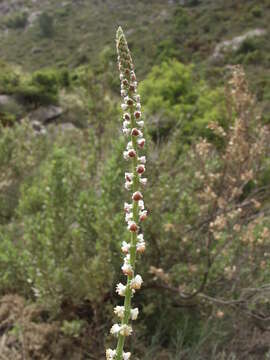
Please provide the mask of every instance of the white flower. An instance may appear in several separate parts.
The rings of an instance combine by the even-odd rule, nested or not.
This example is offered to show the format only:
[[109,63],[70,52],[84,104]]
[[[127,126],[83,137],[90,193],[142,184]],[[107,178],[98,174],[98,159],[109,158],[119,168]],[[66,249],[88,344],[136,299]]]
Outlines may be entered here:
[[125,262],[121,268],[124,274],[128,276],[128,275],[132,275],[133,274],[133,270],[131,265],[127,263],[126,264]]
[[143,282],[142,277],[140,275],[136,275],[135,278],[132,279],[130,283],[130,287],[133,289],[137,290],[140,289]]
[[141,104],[139,102],[136,104],[136,108],[138,111],[141,110]]
[[114,324],[111,329],[110,332],[111,334],[116,335],[119,333],[122,327],[120,326],[118,325],[120,324]]
[[140,102],[140,95],[138,95],[140,94],[136,95],[135,100],[138,102]]
[[128,150],[128,155],[131,159],[132,158],[136,156],[136,151],[135,150],[131,148],[131,149]]
[[134,177],[133,173],[126,172],[125,175],[126,182],[127,181],[131,182],[133,179],[133,175]]
[[124,259],[125,262],[129,262],[130,260],[130,254],[126,254],[126,255]]
[[133,204],[128,204],[126,201],[124,204],[124,211],[126,212],[130,212],[131,211],[133,206],[131,205]]
[[134,114],[135,119],[139,119],[141,116],[141,112],[139,111],[135,111]]
[[106,351],[106,359],[109,360],[113,360],[116,354],[116,350],[108,349]]
[[147,182],[147,178],[140,178],[139,180],[142,185],[145,186],[146,186]]
[[136,320],[138,316],[139,312],[138,308],[134,308],[133,310],[132,308],[130,312],[131,316],[131,320]]
[[116,287],[116,292],[121,296],[125,296],[126,288],[126,286],[121,283],[118,283]]
[[144,210],[139,212],[140,220],[140,221],[144,221],[147,217],[147,210]]
[[137,124],[140,128],[143,128],[144,126],[144,121],[138,121]]
[[125,307],[123,306],[116,306],[114,309],[114,313],[121,319],[124,317]]
[[142,138],[138,140],[137,139],[138,146],[141,148],[143,148],[145,144],[145,140],[146,139]]
[[130,121],[125,120],[123,123],[123,129],[127,129],[130,125]]
[[121,90],[121,96],[124,97],[127,95],[127,91],[125,90]]
[[121,107],[123,111],[126,111],[128,109],[128,105],[126,104],[121,104]]
[[127,143],[127,150],[129,150],[133,148],[133,145],[131,141]]
[[145,201],[141,200],[138,202],[138,206],[140,209],[141,210],[145,209],[144,208],[144,202]]
[[120,331],[119,331],[121,335],[126,336],[127,336],[131,335],[132,331],[132,330],[131,326],[125,324],[121,326]]
[[129,158],[128,151],[124,151],[123,154],[123,156],[125,160],[129,160]]
[[127,112],[123,114],[123,119],[129,121],[130,121],[130,114]]
[[146,157],[144,156],[140,157],[138,157],[138,162],[143,163],[141,164],[146,164]]
[[129,352],[125,352],[127,353],[123,352],[123,360],[129,360],[130,359],[131,353]]
[[144,238],[143,234],[139,234],[137,237],[138,241],[142,241],[140,242],[144,241]]
[[[122,73],[120,73],[120,80],[123,80],[124,78],[124,74]],[[119,61],[119,60],[118,59],[118,61]]]
[[130,222],[133,218],[133,213],[126,213],[125,217],[125,221],[128,222]]
[[125,189],[127,190],[131,190],[133,183],[128,181],[126,181],[124,187],[125,185]]
[[137,252],[142,253],[145,251],[145,242],[143,241],[141,241],[137,243],[136,248]]
[[130,244],[125,241],[123,241],[122,244],[121,249],[124,254],[127,254],[128,253],[130,248]]
[[126,128],[123,128],[122,131],[125,136],[131,135],[130,134],[131,130]]

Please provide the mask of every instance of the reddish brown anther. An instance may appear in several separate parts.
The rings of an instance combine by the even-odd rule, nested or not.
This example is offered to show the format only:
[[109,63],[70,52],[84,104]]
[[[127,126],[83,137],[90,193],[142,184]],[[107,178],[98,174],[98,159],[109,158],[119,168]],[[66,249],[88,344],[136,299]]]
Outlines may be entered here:
[[132,198],[134,201],[138,201],[143,199],[143,194],[142,196],[141,192],[138,191],[134,193],[132,197]]
[[138,136],[140,133],[138,129],[134,128],[133,128],[131,132],[131,135],[134,136]]
[[136,156],[136,153],[134,149],[132,149],[128,151],[128,156],[132,158]]
[[137,223],[132,222],[129,226],[129,230],[132,232],[136,232],[138,229],[137,225],[135,224]]
[[138,174],[143,174],[145,171],[145,166],[143,165],[138,165],[136,170]]

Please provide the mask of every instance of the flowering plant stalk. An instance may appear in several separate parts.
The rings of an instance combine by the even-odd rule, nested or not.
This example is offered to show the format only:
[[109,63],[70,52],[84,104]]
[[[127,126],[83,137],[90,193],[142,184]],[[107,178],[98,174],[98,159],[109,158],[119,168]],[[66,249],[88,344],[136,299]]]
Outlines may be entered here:
[[123,99],[122,107],[123,113],[123,133],[127,138],[127,147],[123,154],[125,160],[130,162],[130,171],[125,173],[125,187],[127,191],[131,191],[131,202],[124,205],[125,217],[127,224],[127,228],[130,233],[130,243],[123,241],[121,249],[124,255],[124,260],[122,270],[127,279],[126,284],[119,283],[116,287],[116,291],[120,296],[124,297],[124,305],[115,307],[114,312],[120,319],[120,323],[114,324],[111,329],[111,333],[118,337],[117,349],[106,349],[106,355],[107,360],[130,360],[131,352],[124,352],[125,338],[132,334],[132,328],[130,324],[130,320],[136,320],[139,312],[137,308],[131,308],[131,300],[136,290],[140,289],[143,281],[141,276],[135,273],[136,254],[145,252],[145,243],[143,235],[140,231],[140,224],[147,218],[147,212],[144,207],[142,191],[148,180],[142,177],[145,170],[146,157],[140,154],[145,144],[145,140],[143,134],[144,121],[142,119],[141,110],[140,97],[137,93],[137,82],[131,55],[122,29],[119,26],[116,36],[116,43],[121,84],[121,95]]

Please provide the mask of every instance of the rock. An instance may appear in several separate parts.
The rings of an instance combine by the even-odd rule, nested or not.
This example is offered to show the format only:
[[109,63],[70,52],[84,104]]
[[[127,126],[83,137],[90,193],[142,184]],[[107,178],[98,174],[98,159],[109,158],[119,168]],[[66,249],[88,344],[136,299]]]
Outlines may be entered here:
[[34,111],[29,114],[28,117],[29,117],[30,121],[37,121],[45,125],[60,117],[63,113],[63,109],[62,108],[58,106],[51,105],[44,107],[46,106],[41,107]]
[[211,59],[215,61],[220,60],[224,57],[224,54],[228,51],[237,51],[240,47],[241,45],[246,39],[255,37],[259,36],[263,36],[266,32],[266,30],[262,29],[255,29],[249,31],[242,35],[236,37],[231,40],[226,40],[216,45],[214,52],[211,57]]
[[40,16],[41,12],[42,11],[37,11],[33,12],[29,15],[28,20],[28,25],[26,26],[31,27],[35,24],[34,23],[39,16]]
[[13,103],[14,99],[10,96],[6,95],[0,95],[0,108],[1,110],[1,106],[5,106],[11,103]]

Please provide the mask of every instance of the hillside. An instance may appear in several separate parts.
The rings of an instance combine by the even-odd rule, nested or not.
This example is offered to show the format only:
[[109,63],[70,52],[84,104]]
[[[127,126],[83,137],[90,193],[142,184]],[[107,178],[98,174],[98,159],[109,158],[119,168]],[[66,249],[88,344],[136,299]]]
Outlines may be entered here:
[[[197,63],[199,73],[204,73],[209,80],[215,83],[224,80],[224,67],[228,64],[243,64],[248,74],[252,87],[263,106],[266,122],[269,118],[270,77],[269,58],[270,5],[269,0],[264,0],[259,3],[255,0],[226,1],[220,0],[182,1],[136,1],[136,7],[132,1],[117,0],[113,1],[98,1],[70,0],[58,2],[48,0],[40,2],[38,1],[2,0],[0,4],[0,58],[11,64],[20,65],[25,71],[31,71],[46,67],[74,67],[84,64],[95,66],[105,59],[115,59],[112,33],[119,24],[126,30],[130,40],[130,46],[136,57],[136,63],[139,73],[145,75],[153,65],[169,57],[175,57],[185,63]],[[42,26],[46,28],[46,18],[49,23],[49,33],[45,35]],[[236,47],[237,39],[242,36]],[[225,41],[232,41],[231,45]]]

